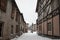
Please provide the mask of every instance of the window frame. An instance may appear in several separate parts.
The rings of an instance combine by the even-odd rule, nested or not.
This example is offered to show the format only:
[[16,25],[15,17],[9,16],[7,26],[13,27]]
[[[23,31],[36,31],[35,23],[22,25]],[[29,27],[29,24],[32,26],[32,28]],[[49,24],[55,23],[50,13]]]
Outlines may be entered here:
[[11,19],[14,19],[15,11],[15,6],[12,2],[12,10],[11,15]]
[[13,34],[13,25],[11,25],[11,34]]
[[52,31],[52,22],[49,22],[47,23],[48,31]]

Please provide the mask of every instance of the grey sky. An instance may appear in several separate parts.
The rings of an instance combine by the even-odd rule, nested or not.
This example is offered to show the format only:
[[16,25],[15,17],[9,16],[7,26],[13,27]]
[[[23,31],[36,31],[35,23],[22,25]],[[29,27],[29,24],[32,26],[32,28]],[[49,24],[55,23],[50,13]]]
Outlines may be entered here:
[[30,24],[35,23],[36,23],[37,15],[37,13],[35,13],[36,8],[37,0],[16,0],[18,6],[21,12],[22,13],[23,13],[25,21]]

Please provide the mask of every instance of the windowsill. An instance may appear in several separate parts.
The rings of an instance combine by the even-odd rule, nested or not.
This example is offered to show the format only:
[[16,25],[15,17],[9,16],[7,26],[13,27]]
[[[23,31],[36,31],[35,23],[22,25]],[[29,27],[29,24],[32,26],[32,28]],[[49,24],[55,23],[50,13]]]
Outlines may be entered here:
[[49,31],[47,32],[51,32],[53,31]]
[[1,37],[0,37],[1,40],[3,38]]

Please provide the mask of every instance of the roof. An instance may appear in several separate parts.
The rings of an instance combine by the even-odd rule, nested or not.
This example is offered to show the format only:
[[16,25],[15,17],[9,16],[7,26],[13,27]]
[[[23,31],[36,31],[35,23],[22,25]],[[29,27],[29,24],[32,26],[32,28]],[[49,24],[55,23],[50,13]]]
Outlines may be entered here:
[[38,11],[38,8],[40,0],[37,0],[36,12]]
[[15,5],[16,6],[18,11],[22,17],[24,23],[26,23],[24,19],[23,15],[20,11],[15,1],[16,0],[12,0],[12,1]]
[[11,0],[13,4],[14,4],[20,14],[20,11],[15,0]]
[[21,15],[24,23],[26,23],[24,19],[24,17],[22,13],[19,15]]

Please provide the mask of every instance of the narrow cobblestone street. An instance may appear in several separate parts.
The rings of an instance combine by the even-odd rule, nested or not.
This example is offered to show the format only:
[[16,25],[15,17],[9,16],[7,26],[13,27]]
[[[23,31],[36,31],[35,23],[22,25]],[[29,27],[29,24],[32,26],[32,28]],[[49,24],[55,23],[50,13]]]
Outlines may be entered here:
[[29,33],[25,33],[21,36],[17,38],[11,39],[14,40],[60,40],[60,39],[52,39],[40,36],[38,36],[36,32],[30,33],[32,32],[27,32]]

